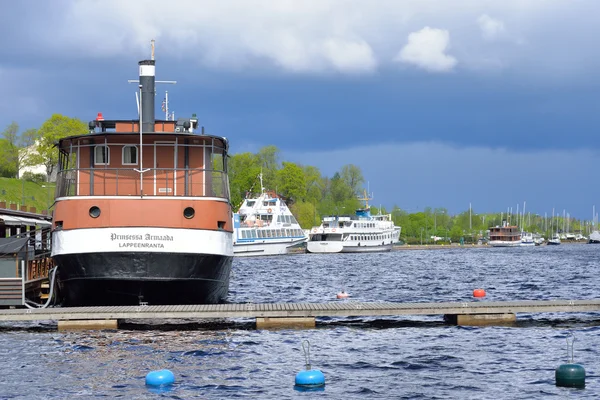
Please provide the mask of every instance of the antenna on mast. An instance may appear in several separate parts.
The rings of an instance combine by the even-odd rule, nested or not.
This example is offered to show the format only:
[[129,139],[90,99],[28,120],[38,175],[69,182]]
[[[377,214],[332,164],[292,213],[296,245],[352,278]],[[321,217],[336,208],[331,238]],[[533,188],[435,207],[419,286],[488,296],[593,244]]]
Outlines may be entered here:
[[[138,64],[140,65],[140,77],[144,77],[146,82],[145,86],[146,95],[137,100],[138,106],[138,116],[140,113],[140,109],[145,104],[146,109],[141,113],[146,115],[145,128],[146,131],[154,131],[154,99],[156,91],[155,84],[176,84],[176,81],[161,81],[155,80],[155,40],[151,39],[151,60],[140,61]],[[128,80],[128,83],[139,83],[141,80]],[[168,105],[166,103],[164,107],[168,109]],[[166,98],[164,104],[169,100]],[[169,120],[168,114],[166,120]],[[174,113],[171,113],[173,116],[174,121]]]

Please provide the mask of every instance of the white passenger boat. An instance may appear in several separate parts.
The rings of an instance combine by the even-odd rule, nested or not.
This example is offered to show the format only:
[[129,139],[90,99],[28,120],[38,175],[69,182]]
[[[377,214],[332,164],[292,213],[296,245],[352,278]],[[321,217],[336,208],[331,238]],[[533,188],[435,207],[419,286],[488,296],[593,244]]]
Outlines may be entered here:
[[357,210],[354,216],[328,216],[323,218],[320,226],[312,228],[307,245],[307,251],[311,253],[324,253],[375,252],[390,251],[399,238],[401,227],[394,225],[390,214],[378,215],[371,215],[367,197],[360,199],[365,201],[365,207]]
[[307,241],[308,237],[295,218],[282,198],[275,193],[264,189],[261,174],[260,176],[261,194],[245,199],[238,212],[233,215],[234,234],[233,239],[233,248],[234,256],[250,256],[279,255],[289,253],[291,248],[296,247]]
[[529,232],[522,232],[521,235],[521,246],[534,246],[536,245],[533,233]]

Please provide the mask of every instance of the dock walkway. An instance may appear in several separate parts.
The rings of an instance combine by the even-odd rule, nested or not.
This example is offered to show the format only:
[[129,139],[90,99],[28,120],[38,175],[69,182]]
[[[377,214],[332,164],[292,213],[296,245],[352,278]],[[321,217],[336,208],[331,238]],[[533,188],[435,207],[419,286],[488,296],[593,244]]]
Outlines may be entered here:
[[494,302],[482,301],[460,302],[416,303],[375,302],[341,301],[325,303],[254,303],[232,304],[151,306],[152,305],[100,307],[82,307],[34,309],[10,309],[0,310],[0,321],[21,321],[50,320],[65,321],[88,320],[86,321],[137,319],[212,319],[235,318],[255,318],[262,321],[266,319],[279,319],[283,321],[295,319],[312,319],[313,323],[315,317],[360,317],[414,315],[427,315],[466,316],[470,318],[509,315],[520,313],[587,313],[600,312],[600,300],[552,300],[530,301],[504,301]]

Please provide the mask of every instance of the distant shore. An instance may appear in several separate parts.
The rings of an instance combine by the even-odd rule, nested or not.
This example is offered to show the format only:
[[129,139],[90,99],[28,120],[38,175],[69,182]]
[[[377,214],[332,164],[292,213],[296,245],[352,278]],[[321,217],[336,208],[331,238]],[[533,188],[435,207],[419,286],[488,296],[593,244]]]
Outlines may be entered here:
[[[461,245],[458,243],[451,243],[453,244],[439,245],[430,244],[418,245],[397,245],[393,247],[393,250],[434,250],[438,249],[461,248],[491,248],[492,246],[485,244],[481,245],[475,244],[467,244]],[[576,245],[587,244],[587,241],[563,241],[560,245]],[[547,246],[547,244],[543,244],[542,246]]]

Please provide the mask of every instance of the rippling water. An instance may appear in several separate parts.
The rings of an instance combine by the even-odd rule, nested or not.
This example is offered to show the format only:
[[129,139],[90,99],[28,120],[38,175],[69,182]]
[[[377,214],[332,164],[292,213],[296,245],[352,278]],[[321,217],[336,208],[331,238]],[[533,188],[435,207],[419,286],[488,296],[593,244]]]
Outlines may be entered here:
[[[305,398],[510,399],[536,399],[548,397],[600,398],[597,370],[600,347],[600,316],[596,313],[578,314],[519,314],[517,327],[460,327],[443,325],[441,316],[408,316],[400,318],[320,319],[316,330],[255,331],[249,320],[225,321],[210,325],[177,321],[165,328],[146,320],[147,325],[134,324],[117,331],[58,333],[52,323],[4,324],[0,336],[0,398],[167,398],[242,398],[265,399]],[[353,300],[416,302],[447,301],[472,301],[472,290],[478,286],[487,289],[486,300],[599,299],[599,271],[600,245],[565,245],[561,246],[511,249],[458,249],[397,251],[379,254],[300,255],[262,258],[240,258],[235,260],[229,302],[318,302],[335,301],[335,295],[343,286]],[[587,374],[585,390],[555,387],[554,369],[567,361],[566,339],[569,333],[575,334],[575,362],[584,365]],[[305,367],[301,341],[310,340],[312,366],[323,371],[326,381],[325,391],[304,393],[293,390],[294,376]],[[146,372],[167,367],[174,372],[177,382],[170,390],[159,393],[144,386]]]

